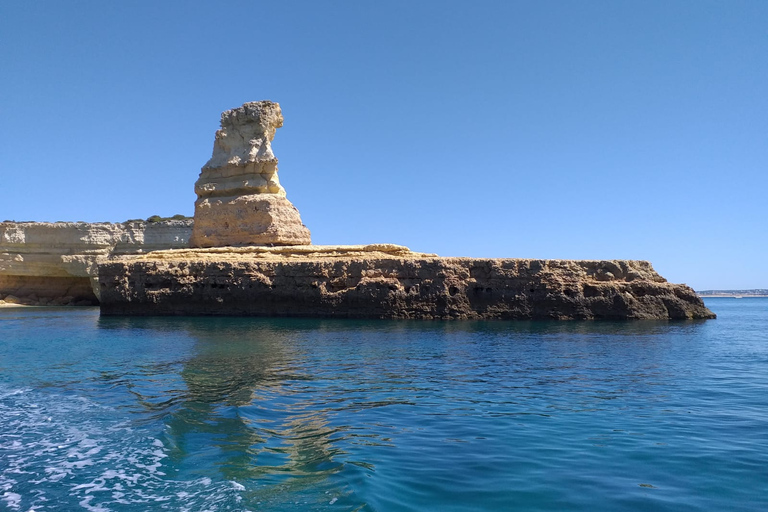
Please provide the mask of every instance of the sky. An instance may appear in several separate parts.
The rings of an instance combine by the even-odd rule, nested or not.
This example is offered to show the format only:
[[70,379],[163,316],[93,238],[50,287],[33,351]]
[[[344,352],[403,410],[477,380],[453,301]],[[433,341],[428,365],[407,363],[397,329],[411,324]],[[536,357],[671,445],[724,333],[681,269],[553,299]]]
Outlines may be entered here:
[[317,244],[395,243],[445,256],[576,259],[645,259],[668,280],[703,289],[768,288],[768,2],[762,0],[534,1],[360,1],[38,1],[0,1],[0,220],[116,222],[155,215],[194,214],[194,183],[210,154],[221,111],[264,98],[281,103],[285,122],[273,141],[281,181]]

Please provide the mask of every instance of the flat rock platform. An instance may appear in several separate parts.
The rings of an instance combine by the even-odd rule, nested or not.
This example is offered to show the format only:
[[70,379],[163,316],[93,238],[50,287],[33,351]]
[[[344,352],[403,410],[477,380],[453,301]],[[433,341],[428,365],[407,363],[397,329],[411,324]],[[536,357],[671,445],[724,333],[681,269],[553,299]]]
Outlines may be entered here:
[[703,319],[716,317],[689,286],[669,283],[646,261],[624,260],[589,261],[521,259],[454,258],[414,252],[403,246],[388,244],[323,246],[315,245],[270,247],[258,246],[167,250],[119,257],[98,266],[101,314],[106,315],[202,315],[413,319],[658,319]]

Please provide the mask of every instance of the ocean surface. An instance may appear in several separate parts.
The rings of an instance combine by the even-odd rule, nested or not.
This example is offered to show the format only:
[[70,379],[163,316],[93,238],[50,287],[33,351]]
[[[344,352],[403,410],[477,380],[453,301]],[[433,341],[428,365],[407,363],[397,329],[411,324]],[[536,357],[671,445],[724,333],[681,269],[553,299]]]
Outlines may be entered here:
[[768,511],[768,299],[707,298],[718,320],[679,322],[423,322],[210,318],[100,318],[97,309],[0,309],[0,510],[179,511],[486,511],[637,510],[660,511]]

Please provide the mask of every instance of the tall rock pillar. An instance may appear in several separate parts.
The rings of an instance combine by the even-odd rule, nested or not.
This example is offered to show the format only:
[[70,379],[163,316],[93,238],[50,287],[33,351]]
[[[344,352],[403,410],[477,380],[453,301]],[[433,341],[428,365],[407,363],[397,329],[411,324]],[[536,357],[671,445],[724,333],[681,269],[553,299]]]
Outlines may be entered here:
[[195,203],[194,226],[190,241],[192,247],[240,246],[245,245],[307,245],[311,243],[309,230],[302,224],[299,212],[286,197],[285,189],[280,185],[277,174],[277,159],[272,152],[271,145],[276,129],[283,125],[283,118],[279,104],[269,101],[248,102],[240,107],[221,113],[221,128],[216,133],[212,157],[203,167],[194,188],[198,198]]

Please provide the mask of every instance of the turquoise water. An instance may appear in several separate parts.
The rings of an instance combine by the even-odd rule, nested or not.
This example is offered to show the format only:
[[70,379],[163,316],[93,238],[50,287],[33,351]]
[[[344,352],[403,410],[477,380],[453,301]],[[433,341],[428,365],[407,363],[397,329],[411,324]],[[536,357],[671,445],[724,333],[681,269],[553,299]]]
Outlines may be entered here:
[[0,510],[218,511],[595,510],[768,510],[768,299],[707,299],[717,321],[673,322],[418,322],[181,318],[99,318],[97,309],[0,309]]

